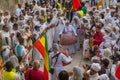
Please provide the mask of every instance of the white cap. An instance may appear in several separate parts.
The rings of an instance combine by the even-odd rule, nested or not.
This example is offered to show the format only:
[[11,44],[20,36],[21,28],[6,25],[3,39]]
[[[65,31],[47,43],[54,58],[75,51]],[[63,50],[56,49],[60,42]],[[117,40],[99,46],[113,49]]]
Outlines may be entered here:
[[91,69],[98,72],[99,71],[101,70],[101,65],[98,63],[94,63],[91,65]]
[[111,8],[108,7],[105,9],[109,10]]

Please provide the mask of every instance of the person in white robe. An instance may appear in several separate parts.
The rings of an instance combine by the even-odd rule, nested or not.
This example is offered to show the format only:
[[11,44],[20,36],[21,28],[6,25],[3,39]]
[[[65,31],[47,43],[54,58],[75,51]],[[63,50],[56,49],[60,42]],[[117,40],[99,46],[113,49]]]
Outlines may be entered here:
[[21,38],[19,38],[19,43],[21,44],[16,45],[15,48],[15,53],[18,58],[19,64],[24,57],[25,59],[22,63],[23,66],[27,65],[28,63],[29,65],[28,59],[28,55],[26,57],[27,52],[28,53],[28,49],[25,48],[24,44],[24,40],[21,36]]
[[110,6],[116,8],[117,2],[117,0],[110,0],[109,2]]
[[42,8],[39,2],[38,1],[36,6],[34,6],[34,11],[39,11],[40,12]]
[[5,17],[8,23],[11,17],[9,10],[8,12],[7,10],[4,14],[4,19]]
[[4,60],[7,60],[8,59],[10,55],[11,43],[11,39],[9,29],[10,28],[6,25],[4,25],[3,28],[1,35],[2,33],[2,40],[3,42],[2,43],[3,47],[2,45],[3,52],[3,56]]
[[90,53],[90,48],[89,41],[90,43],[89,35],[85,35],[83,45],[83,57],[85,58],[89,58],[90,56],[89,57]]
[[24,46],[26,46],[27,47],[32,46],[32,40],[31,40],[33,35],[32,34],[30,30],[30,27],[28,25],[25,29],[24,36],[23,34],[24,41],[25,39]]
[[57,24],[55,28],[55,31],[54,42],[57,43],[59,42],[59,33],[63,30],[65,26],[64,23],[63,23],[61,18],[59,17],[58,16],[57,21],[58,19]]
[[23,29],[25,24],[25,22],[24,15],[22,13],[19,17],[18,21],[19,29]]
[[17,23],[17,19],[14,15],[12,18],[11,16],[10,22],[9,20],[8,24],[10,28],[11,31],[13,27],[13,24]]
[[108,6],[105,11],[105,15],[104,13],[105,19],[108,19],[110,16],[110,12],[111,14],[110,9]]
[[18,8],[16,10],[16,16],[18,16],[19,17],[22,11],[21,8],[21,4],[18,4]]
[[98,63],[92,63],[92,64],[89,70],[86,71],[88,72],[85,72],[84,76],[85,80],[98,80],[99,78],[99,74],[98,73],[101,69],[101,65]]
[[[64,28],[59,34],[59,35],[63,34],[67,34],[76,36],[77,38],[77,34],[73,26],[71,24],[70,26],[69,20],[66,20],[66,24]],[[68,49],[70,54],[76,53],[75,52],[74,44],[70,45],[63,45],[64,50],[65,49]]]
[[[110,57],[108,56],[112,55],[111,50],[111,45],[109,39],[110,41],[110,37],[108,36],[104,36],[103,39],[104,39],[100,45],[99,48],[101,55],[103,56]],[[107,54],[108,51],[110,54]]]
[[17,37],[16,37],[18,32],[19,32],[18,28],[18,24],[16,22],[13,26],[13,28],[10,32],[11,38],[11,43],[12,47],[14,47],[18,44],[20,43],[17,41]]
[[99,76],[99,80],[109,80],[109,78],[107,74],[103,74]]
[[[59,51],[59,49],[58,44],[54,44],[53,46],[53,50],[50,54],[49,56],[50,56],[51,67],[54,68],[54,72],[55,73],[51,74],[51,80],[58,80],[58,75],[63,69],[64,71],[64,68],[63,63],[67,64],[71,63],[72,59],[69,54],[67,50],[65,51],[61,51],[63,52]],[[58,56],[56,56],[57,54]],[[59,54],[60,55],[58,55],[58,54]],[[54,58],[54,56],[55,56],[55,57]]]
[[75,45],[75,49],[79,51],[80,49],[80,44],[81,40],[80,39],[82,38],[79,38],[83,36],[82,35],[81,36],[79,32],[80,28],[80,23],[81,23],[79,18],[80,17],[77,16],[73,17],[73,19],[71,23],[71,24],[75,29],[76,32],[78,36],[77,37],[77,43]]
[[40,32],[40,27],[39,26],[35,26],[34,29],[33,34],[33,38],[34,36],[35,41],[39,38],[41,31]]
[[85,72],[84,69],[78,66],[74,66],[73,69],[73,74],[74,72],[73,78],[75,78],[71,80],[82,80],[83,78],[83,73]]
[[50,22],[48,18],[47,22],[45,22],[46,25],[49,30],[48,29],[46,34],[47,34],[48,47],[48,51],[49,50],[52,48],[54,37],[54,31],[55,30],[51,29],[55,27],[54,23],[53,25],[50,18]]

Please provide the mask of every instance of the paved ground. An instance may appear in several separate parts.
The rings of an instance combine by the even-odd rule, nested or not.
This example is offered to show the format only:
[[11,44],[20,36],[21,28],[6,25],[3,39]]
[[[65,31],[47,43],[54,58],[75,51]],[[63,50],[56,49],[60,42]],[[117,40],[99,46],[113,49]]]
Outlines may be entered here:
[[84,60],[82,55],[82,51],[83,50],[79,51],[74,55],[73,54],[73,59],[72,63],[67,66],[65,66],[65,70],[69,71],[73,71],[72,70],[74,66],[78,66],[82,67],[83,64],[89,64],[91,62],[88,60]]

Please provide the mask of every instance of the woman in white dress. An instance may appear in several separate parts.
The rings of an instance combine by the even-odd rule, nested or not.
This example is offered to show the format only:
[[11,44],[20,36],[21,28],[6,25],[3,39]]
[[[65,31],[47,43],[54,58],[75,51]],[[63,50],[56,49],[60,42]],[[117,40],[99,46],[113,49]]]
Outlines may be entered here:
[[80,43],[84,42],[82,41],[81,40],[82,34],[81,36],[80,32],[77,31],[80,29],[80,23],[81,23],[79,18],[80,17],[76,16],[74,17],[73,18],[73,19],[71,23],[71,24],[75,29],[76,32],[78,36],[77,37],[77,43],[75,45],[76,50],[80,50]]

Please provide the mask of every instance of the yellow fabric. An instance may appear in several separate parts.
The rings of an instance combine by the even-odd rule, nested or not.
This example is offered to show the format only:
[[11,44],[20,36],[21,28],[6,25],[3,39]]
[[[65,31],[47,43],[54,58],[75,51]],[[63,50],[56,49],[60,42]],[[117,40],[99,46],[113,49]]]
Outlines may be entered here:
[[0,80],[3,80],[3,63],[1,55],[0,58]]
[[91,49],[93,46],[93,42],[91,38],[89,41],[89,45]]
[[44,21],[47,21],[47,17],[44,17]]
[[3,63],[1,55],[0,58],[0,71],[3,66]]
[[8,72],[4,70],[3,72],[4,76],[4,80],[14,80],[15,72]]
[[60,7],[60,12],[62,13],[63,12],[62,7],[63,6],[59,3],[56,4]]
[[112,24],[110,27],[109,25],[110,29],[114,29],[113,28]]
[[102,6],[102,0],[101,0],[97,3],[97,7]]
[[77,13],[79,14],[83,17],[85,15],[83,11],[81,10],[80,9]]
[[[46,70],[49,71],[49,59],[48,56],[49,58],[47,51],[45,50],[44,58]],[[40,41],[44,48],[46,49],[47,45],[46,44],[46,36],[45,35],[41,37]]]

